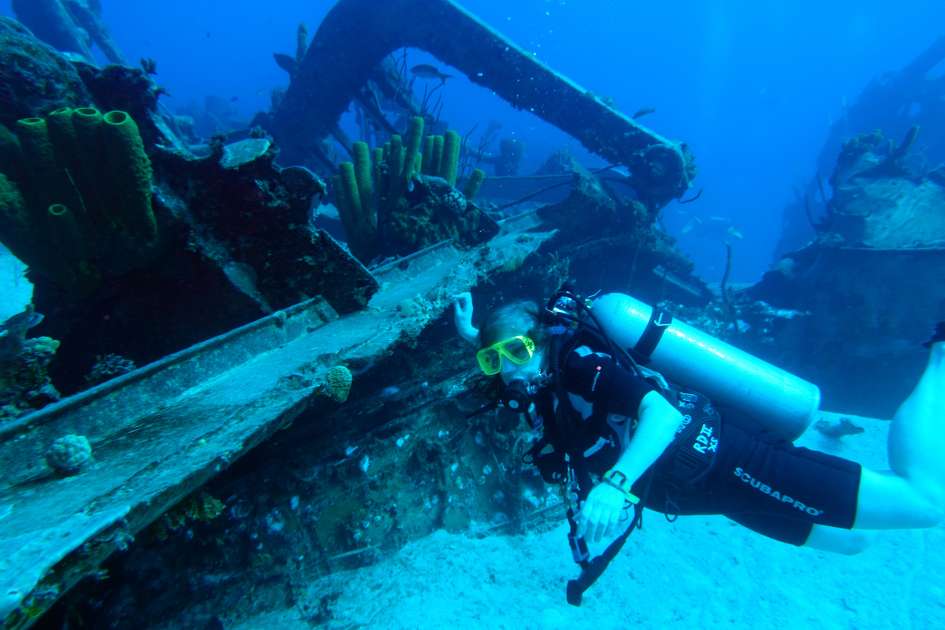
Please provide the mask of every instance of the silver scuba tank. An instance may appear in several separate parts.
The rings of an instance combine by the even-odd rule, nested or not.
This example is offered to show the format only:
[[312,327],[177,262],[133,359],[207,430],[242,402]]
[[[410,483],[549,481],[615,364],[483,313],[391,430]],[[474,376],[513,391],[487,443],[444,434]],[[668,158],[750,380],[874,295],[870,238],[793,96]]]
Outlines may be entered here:
[[633,355],[644,354],[649,360],[649,366],[663,374],[669,380],[702,392],[718,404],[731,407],[749,415],[760,425],[790,440],[795,439],[805,431],[819,407],[822,394],[817,386],[722,341],[653,309],[648,305],[626,294],[610,293],[594,299],[590,312],[613,342]]

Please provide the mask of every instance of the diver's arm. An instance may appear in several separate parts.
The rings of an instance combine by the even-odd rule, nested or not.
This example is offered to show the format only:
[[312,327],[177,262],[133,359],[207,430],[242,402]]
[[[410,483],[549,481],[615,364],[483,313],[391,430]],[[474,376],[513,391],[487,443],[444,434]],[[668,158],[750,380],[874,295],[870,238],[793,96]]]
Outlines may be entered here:
[[[627,447],[612,470],[626,476],[627,483],[622,486],[627,490],[655,462],[674,438],[676,432],[682,421],[682,415],[656,391],[646,392],[639,405],[639,421]],[[627,497],[625,492],[609,482],[602,482],[592,488],[579,513],[577,535],[596,541],[611,534],[617,528]]]
[[626,449],[613,468],[626,476],[631,486],[654,463],[673,440],[683,418],[682,414],[658,392],[654,390],[646,394],[640,402],[638,415],[639,421]]

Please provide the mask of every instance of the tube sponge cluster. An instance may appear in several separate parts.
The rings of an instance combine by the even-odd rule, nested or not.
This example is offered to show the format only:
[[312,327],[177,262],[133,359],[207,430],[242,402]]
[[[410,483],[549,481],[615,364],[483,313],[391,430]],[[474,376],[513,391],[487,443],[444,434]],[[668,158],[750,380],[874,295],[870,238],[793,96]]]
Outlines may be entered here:
[[[412,189],[412,180],[418,176],[440,177],[451,186],[456,186],[462,140],[457,132],[450,130],[443,135],[424,136],[424,119],[418,116],[411,119],[405,136],[395,134],[382,146],[372,150],[365,142],[356,142],[352,145],[353,161],[342,162],[339,167],[339,174],[332,180],[335,200],[353,254],[363,261],[368,261],[380,252],[379,227],[392,213],[407,209],[405,194]],[[477,168],[470,177],[464,189],[468,199],[474,197],[486,175]]]
[[141,264],[152,255],[157,246],[158,230],[151,203],[152,168],[137,126],[127,113],[115,110],[104,114],[93,108],[62,108],[44,117],[19,119],[12,132],[0,125],[0,237],[13,253],[32,269],[48,277],[66,290],[84,292],[95,288],[103,275],[116,275]]

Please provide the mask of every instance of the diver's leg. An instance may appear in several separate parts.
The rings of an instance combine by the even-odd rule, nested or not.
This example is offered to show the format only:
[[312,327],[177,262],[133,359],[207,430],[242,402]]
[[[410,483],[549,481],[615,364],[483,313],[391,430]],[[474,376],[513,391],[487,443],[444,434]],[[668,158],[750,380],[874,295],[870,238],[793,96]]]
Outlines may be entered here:
[[891,472],[879,472],[863,467],[857,497],[857,508],[853,528],[858,529],[926,528],[934,526],[943,520],[943,505],[933,503],[908,480]]
[[825,551],[847,555],[854,555],[860,553],[869,546],[871,539],[866,533],[822,525],[813,525],[810,533],[803,546]]
[[871,537],[865,533],[823,525],[815,525],[806,520],[785,517],[768,513],[736,513],[725,515],[744,527],[764,536],[784,543],[847,555],[852,555],[862,552],[869,544]]
[[945,508],[945,343],[938,334],[931,344],[929,362],[913,391],[900,406],[891,423],[888,441],[888,453],[890,466],[897,476],[907,481],[913,490],[921,494],[937,508]]

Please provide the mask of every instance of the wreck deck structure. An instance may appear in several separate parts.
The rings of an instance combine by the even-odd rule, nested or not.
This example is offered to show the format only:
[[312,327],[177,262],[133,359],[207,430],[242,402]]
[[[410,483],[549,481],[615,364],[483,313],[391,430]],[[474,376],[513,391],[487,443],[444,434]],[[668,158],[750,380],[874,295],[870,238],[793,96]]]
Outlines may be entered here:
[[[228,465],[315,404],[331,404],[325,378],[331,367],[345,363],[356,373],[366,371],[375,360],[416,336],[448,307],[454,294],[467,290],[508,263],[532,255],[553,232],[524,232],[530,221],[525,220],[484,246],[463,252],[446,242],[388,265],[374,273],[383,287],[364,310],[341,318],[321,299],[312,299],[205,342],[27,416],[0,430],[0,457],[3,487],[0,491],[0,571],[2,590],[0,612],[8,627],[26,627],[80,578],[94,573],[97,566],[115,550],[126,548],[137,532]],[[94,445],[94,464],[77,476],[57,478],[44,467],[43,453],[54,438],[65,433],[84,433]]]

